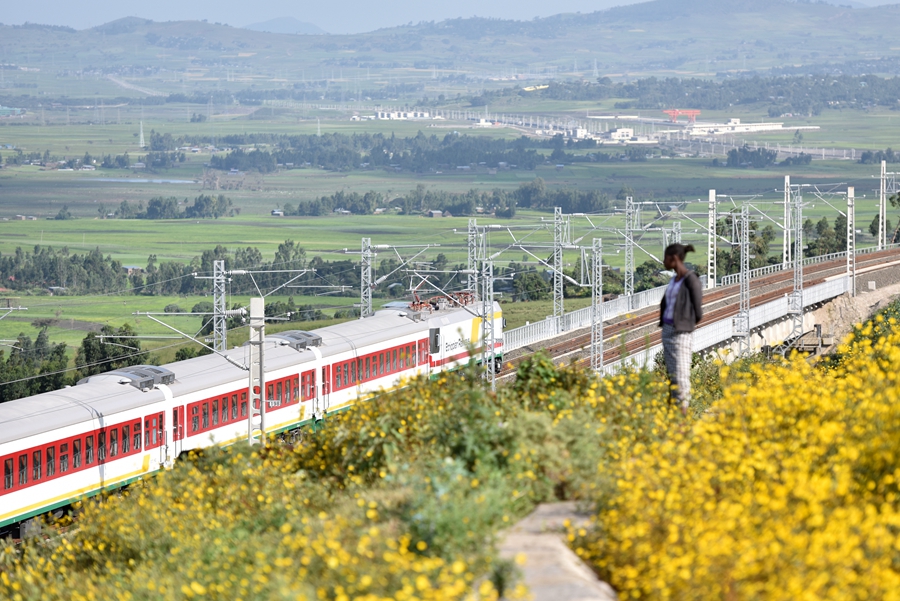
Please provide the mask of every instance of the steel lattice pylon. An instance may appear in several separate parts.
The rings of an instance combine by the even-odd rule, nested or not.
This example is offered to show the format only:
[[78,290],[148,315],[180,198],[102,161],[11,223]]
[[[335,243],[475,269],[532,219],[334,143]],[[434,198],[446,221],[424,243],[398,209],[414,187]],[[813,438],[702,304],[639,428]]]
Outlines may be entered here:
[[373,276],[372,269],[375,256],[373,252],[370,238],[362,238],[361,247],[361,274],[360,289],[361,293],[360,302],[360,318],[363,319],[374,315],[372,300],[373,284]]
[[682,229],[680,220],[673,223],[672,232],[672,243],[680,244],[682,241]]
[[467,289],[477,294],[478,280],[477,265],[478,261],[479,241],[479,234],[477,226],[477,221],[474,219],[469,219],[467,233]]
[[595,371],[601,371],[603,367],[604,344],[603,313],[602,248],[602,240],[595,238],[592,245],[591,266],[592,303],[591,322],[592,326],[591,333],[591,368]]
[[552,263],[553,267],[553,303],[554,315],[559,323],[564,313],[563,262],[563,246],[565,243],[565,223],[561,207],[554,207],[554,236],[553,259]]
[[803,202],[800,185],[789,186],[789,202],[791,210],[791,229],[793,234],[792,247],[793,281],[793,290],[788,296],[788,313],[791,317],[792,325],[791,333],[776,350],[782,355],[786,355],[792,345],[803,333],[803,312],[804,308],[803,299]]
[[624,285],[624,295],[630,299],[634,293],[634,274],[635,270],[634,257],[634,239],[635,225],[637,220],[635,216],[639,215],[639,211],[636,207],[632,197],[626,197],[625,217],[626,219],[625,228],[625,262]]
[[482,340],[482,362],[485,378],[490,384],[491,390],[495,390],[496,383],[495,356],[495,339],[493,293],[493,266],[491,260],[483,259],[480,264],[479,274],[481,282],[482,318],[481,328]]
[[707,260],[707,289],[712,289],[716,287],[717,267],[717,215],[716,190],[709,190],[708,201],[708,237]]
[[226,320],[227,312],[226,289],[227,280],[224,260],[217,260],[213,262],[214,271],[213,276],[213,347],[216,351],[223,352],[227,350],[227,335]]
[[851,296],[856,296],[856,251],[855,228],[855,187],[848,187],[847,192],[847,265],[848,289]]
[[749,207],[745,202],[741,208],[739,216],[735,216],[733,222],[733,235],[732,248],[738,247],[740,266],[740,281],[739,312],[733,319],[733,331],[738,340],[738,356],[743,357],[750,353],[750,290],[749,286],[750,238],[750,230]]
[[887,225],[886,226],[887,213],[887,205],[890,197],[898,193],[900,189],[897,184],[896,173],[886,171],[886,161],[882,159],[881,166],[879,204],[879,210],[878,219],[879,223],[878,240],[878,250],[882,249],[893,240],[893,233],[891,233],[891,241],[888,240]]

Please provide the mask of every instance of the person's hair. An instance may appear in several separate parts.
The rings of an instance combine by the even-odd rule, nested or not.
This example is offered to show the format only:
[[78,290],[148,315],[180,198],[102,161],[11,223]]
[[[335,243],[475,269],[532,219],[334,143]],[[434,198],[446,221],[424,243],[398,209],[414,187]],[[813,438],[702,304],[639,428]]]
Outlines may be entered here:
[[694,246],[690,244],[685,245],[678,243],[673,243],[666,247],[664,254],[666,256],[674,256],[683,262],[685,258],[686,253],[691,252],[696,252]]

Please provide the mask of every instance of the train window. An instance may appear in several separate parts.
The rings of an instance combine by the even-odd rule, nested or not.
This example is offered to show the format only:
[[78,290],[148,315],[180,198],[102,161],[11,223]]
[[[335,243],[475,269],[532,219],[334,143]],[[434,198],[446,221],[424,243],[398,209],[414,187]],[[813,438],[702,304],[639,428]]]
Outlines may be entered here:
[[276,385],[276,391],[275,398],[278,402],[280,404],[283,399],[283,383],[281,382],[277,382]]
[[103,462],[106,458],[106,432],[102,431],[98,435],[98,442],[97,449],[98,461]]
[[354,361],[350,363],[351,371],[351,384],[355,384],[357,375],[356,372],[357,363]]
[[397,371],[399,369],[398,358],[397,350],[395,348],[392,352],[392,359],[393,371]]
[[68,471],[68,444],[60,444],[59,450],[60,468],[60,474],[64,473]]
[[289,379],[285,381],[284,388],[284,396],[285,394],[284,400],[285,404],[290,404],[292,399],[291,386],[291,380]]
[[219,419],[219,403],[218,398],[212,402],[212,422],[213,426],[218,425]]
[[154,447],[157,445],[158,440],[157,435],[158,437],[158,418],[154,417],[152,421],[152,443]]
[[191,408],[192,432],[197,432],[199,428],[199,407],[195,405]]
[[335,365],[334,370],[334,389],[337,390],[341,387],[341,365]]
[[118,453],[118,429],[114,427],[109,433],[109,444],[110,450],[109,457],[115,457]]
[[242,393],[241,397],[242,399],[240,411],[241,411],[241,417],[246,417],[247,415],[247,406],[246,397],[247,397],[246,393]]
[[209,408],[208,403],[204,402],[202,405],[202,428],[205,429],[209,427]]
[[267,385],[267,398],[264,400],[271,401],[275,400],[274,393],[274,385],[270,383],[270,384]]
[[45,471],[48,478],[53,476],[55,473],[55,446],[49,446],[46,450],[46,462]]
[[24,454],[19,456],[19,486],[27,484],[28,478],[27,470],[28,464],[28,456]]
[[379,375],[384,375],[385,371],[384,359],[384,355],[383,353],[379,353],[378,357],[379,361],[379,365],[378,372]]
[[32,464],[32,480],[37,481],[41,479],[42,458],[42,454],[40,450],[33,451]]
[[[74,439],[72,442],[72,461],[73,469],[78,469],[81,465],[82,461],[81,450],[81,439]],[[50,450],[48,448],[48,453]]]
[[231,398],[231,419],[236,420],[238,416],[238,398],[236,394],[233,394]]
[[14,480],[13,473],[13,459],[9,458],[4,460],[4,489],[7,490],[12,489]]
[[299,378],[294,377],[293,382],[293,390],[294,388],[293,394],[295,402],[300,400],[300,387]]
[[[87,436],[85,440],[85,464],[88,465],[92,464],[94,460],[94,443],[93,436]],[[60,453],[62,453],[63,445],[60,445]]]
[[[229,412],[228,411],[228,396],[224,396],[221,400],[221,422],[224,423],[228,421]],[[177,418],[176,420],[176,430],[177,428]]]
[[123,454],[128,454],[130,450],[130,425],[126,425],[122,427],[122,450],[121,448]]
[[134,422],[133,447],[134,451],[140,451],[141,447],[141,421]]
[[366,380],[370,379],[370,357],[366,357],[365,360],[365,376]]

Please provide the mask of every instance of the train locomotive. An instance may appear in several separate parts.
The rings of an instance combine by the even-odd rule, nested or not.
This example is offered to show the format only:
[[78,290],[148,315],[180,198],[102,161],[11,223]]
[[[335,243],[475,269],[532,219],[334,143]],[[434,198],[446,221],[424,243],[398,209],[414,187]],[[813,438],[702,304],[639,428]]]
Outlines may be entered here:
[[[233,443],[248,437],[248,374],[218,355],[212,354],[160,366],[141,365],[90,376],[70,387],[0,404],[0,532],[14,532],[32,517],[63,508],[77,500],[122,487],[172,465],[181,454],[206,447]],[[359,398],[373,392],[398,386],[404,379],[448,371],[469,360],[471,348],[481,358],[483,305],[467,292],[411,303],[393,303],[368,318],[326,327],[311,332],[295,330],[266,335],[264,357],[266,412],[266,429],[269,434],[292,431],[355,402]],[[494,333],[494,360],[498,368],[503,353],[501,308],[494,302],[492,316]],[[248,345],[225,352],[240,365],[248,362]]]

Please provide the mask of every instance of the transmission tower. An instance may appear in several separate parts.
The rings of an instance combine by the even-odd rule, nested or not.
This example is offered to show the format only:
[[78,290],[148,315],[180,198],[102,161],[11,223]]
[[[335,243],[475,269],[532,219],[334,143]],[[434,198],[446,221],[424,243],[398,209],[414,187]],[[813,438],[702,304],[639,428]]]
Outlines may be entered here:
[[626,200],[625,217],[626,221],[625,226],[625,263],[624,286],[624,295],[630,298],[634,293],[634,274],[635,270],[634,257],[634,236],[636,219],[635,214],[639,215],[639,211],[636,207],[632,197],[628,196]]
[[591,369],[598,372],[602,371],[603,367],[604,344],[603,315],[603,292],[602,269],[602,239],[593,239],[591,260],[592,270],[591,283],[592,287],[591,336]]
[[885,248],[888,243],[887,236],[886,216],[888,200],[900,190],[896,178],[897,173],[890,172],[886,172],[886,161],[882,159],[881,166],[880,191],[879,198],[879,214],[878,218],[879,222],[878,245],[879,250]]
[[482,318],[481,322],[482,328],[482,363],[486,380],[490,383],[491,391],[495,390],[496,384],[495,353],[495,337],[493,297],[493,265],[491,259],[484,257],[480,263],[479,272],[481,282]]
[[679,244],[682,242],[682,232],[681,223],[682,222],[678,221],[673,223],[672,232],[672,243]]
[[142,119],[140,122],[139,145],[142,149],[146,146],[145,141],[143,129],[143,124]]
[[792,329],[790,334],[776,350],[782,355],[786,355],[792,345],[803,333],[803,231],[802,227],[803,219],[803,204],[801,188],[798,184],[789,187],[789,202],[791,209],[791,224],[793,232],[792,251],[793,275],[793,290],[788,296],[788,313],[791,317],[792,323]]
[[554,310],[553,314],[557,319],[557,323],[559,323],[564,313],[564,302],[563,295],[564,291],[563,282],[563,247],[566,241],[565,236],[566,229],[561,207],[554,207],[554,236],[553,259],[553,292]]
[[708,197],[708,250],[707,254],[708,258],[707,273],[707,289],[714,289],[716,285],[717,245],[717,215],[716,190],[709,190]]
[[739,253],[740,267],[740,283],[739,312],[733,319],[733,331],[738,340],[738,356],[743,357],[750,353],[750,290],[749,285],[750,241],[750,231],[749,208],[745,202],[741,208],[740,215],[733,218],[732,224],[733,228],[732,249],[736,247]]
[[226,297],[226,284],[227,280],[225,272],[225,260],[216,260],[214,263],[213,286],[213,310],[214,314],[213,319],[213,346],[216,351],[224,352],[227,348],[227,340],[226,317],[227,304]]
[[361,247],[361,280],[360,289],[361,293],[360,300],[360,319],[364,319],[374,314],[372,301],[373,285],[373,273],[372,269],[374,260],[376,255],[373,251],[370,238],[362,238]]
[[855,228],[855,187],[848,187],[847,192],[847,265],[848,287],[851,297],[856,297],[856,251]]
[[479,255],[479,233],[476,219],[469,219],[467,233],[467,289],[477,294],[478,278],[477,267]]

